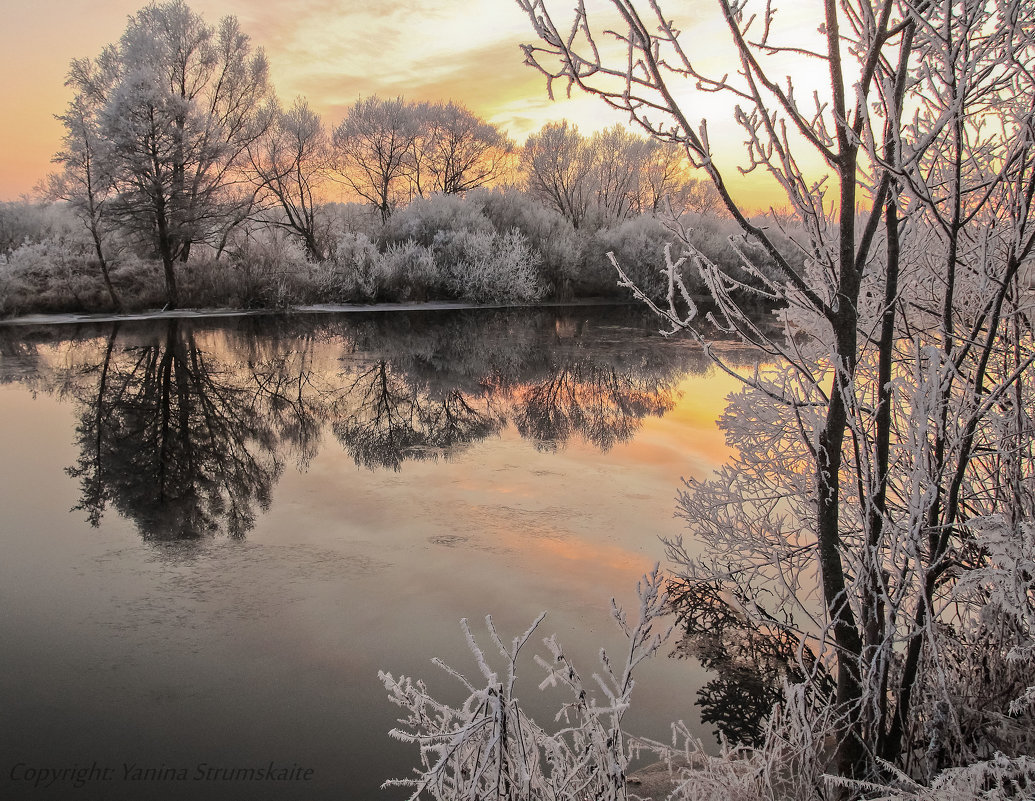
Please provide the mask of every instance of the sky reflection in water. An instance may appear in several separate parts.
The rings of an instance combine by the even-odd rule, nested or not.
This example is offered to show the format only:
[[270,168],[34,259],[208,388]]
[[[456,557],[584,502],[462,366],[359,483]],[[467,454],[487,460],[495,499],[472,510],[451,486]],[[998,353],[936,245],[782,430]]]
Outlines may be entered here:
[[[607,612],[611,596],[631,604],[637,578],[663,556],[657,537],[680,533],[673,501],[681,476],[703,476],[726,455],[715,421],[732,386],[688,343],[657,338],[655,323],[631,309],[580,309],[359,314],[305,318],[243,318],[0,330],[0,446],[7,457],[0,476],[4,559],[0,568],[3,737],[2,797],[67,798],[69,787],[32,788],[11,778],[14,765],[114,765],[117,780],[99,787],[109,798],[255,798],[257,788],[240,783],[168,781],[143,785],[123,780],[124,764],[158,767],[301,765],[314,769],[310,781],[263,791],[275,798],[393,798],[377,785],[408,770],[415,755],[385,735],[396,717],[375,676],[379,668],[425,677],[436,692],[458,691],[428,660],[437,655],[464,671],[472,667],[457,621],[492,614],[501,631],[516,633],[547,608],[543,635],[554,632],[590,673],[600,645],[619,645]],[[657,660],[643,673],[632,727],[661,738],[673,717],[695,720],[694,693],[706,679],[686,661]],[[524,683],[534,716],[546,721],[559,699],[539,696],[530,652]]]

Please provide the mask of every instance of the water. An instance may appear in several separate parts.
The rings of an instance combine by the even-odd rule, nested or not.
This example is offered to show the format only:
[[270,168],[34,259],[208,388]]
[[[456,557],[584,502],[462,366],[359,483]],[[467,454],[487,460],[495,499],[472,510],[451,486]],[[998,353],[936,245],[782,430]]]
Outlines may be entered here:
[[[525,311],[449,311],[152,321],[0,328],[0,538],[0,653],[0,798],[369,799],[401,797],[378,786],[416,765],[416,752],[386,736],[397,716],[376,676],[379,669],[426,678],[433,691],[459,700],[458,686],[428,661],[435,655],[465,672],[475,668],[457,622],[490,614],[505,635],[523,631],[542,609],[550,611],[541,633],[555,633],[589,674],[601,645],[620,653],[621,640],[607,614],[612,596],[631,606],[637,578],[664,556],[659,539],[681,533],[672,511],[681,477],[704,476],[727,455],[714,422],[733,383],[710,369],[696,346],[655,335],[655,322],[626,307]],[[706,677],[692,660],[657,659],[643,670],[629,728],[664,739],[671,719],[682,718],[706,737],[692,702]],[[534,715],[544,724],[560,698],[536,690],[541,674],[529,655],[521,683]],[[244,780],[235,769],[272,772],[279,780]]]

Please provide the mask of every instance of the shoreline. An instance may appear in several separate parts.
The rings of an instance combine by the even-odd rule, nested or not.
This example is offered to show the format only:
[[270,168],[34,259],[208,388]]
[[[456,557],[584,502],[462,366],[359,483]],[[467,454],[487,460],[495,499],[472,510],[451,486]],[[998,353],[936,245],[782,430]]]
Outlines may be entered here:
[[0,319],[0,326],[39,325],[59,325],[173,319],[193,319],[253,316],[368,313],[373,312],[451,311],[457,310],[554,308],[559,307],[632,306],[637,305],[636,301],[599,298],[567,301],[548,301],[526,304],[480,304],[458,301],[434,301],[415,303],[332,304],[312,304],[274,309],[196,308],[169,310],[156,310],[126,313],[76,313],[30,314]]

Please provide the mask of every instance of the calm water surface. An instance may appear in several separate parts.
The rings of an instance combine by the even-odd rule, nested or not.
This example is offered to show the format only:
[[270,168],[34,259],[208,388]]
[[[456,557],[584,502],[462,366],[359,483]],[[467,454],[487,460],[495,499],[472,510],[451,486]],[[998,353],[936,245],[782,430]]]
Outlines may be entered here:
[[[0,328],[0,609],[0,798],[375,799],[401,796],[378,788],[384,778],[407,775],[417,753],[386,736],[397,716],[376,676],[379,669],[425,677],[435,693],[460,699],[457,686],[428,661],[436,655],[464,671],[475,671],[457,622],[491,613],[502,632],[516,635],[543,609],[550,611],[541,633],[554,633],[591,673],[599,646],[621,647],[608,613],[611,596],[632,606],[636,579],[664,555],[658,538],[681,532],[672,510],[681,477],[704,476],[726,456],[715,422],[732,382],[709,370],[698,348],[655,335],[656,323],[627,308],[585,308],[526,311],[467,311],[167,320],[136,323]],[[643,671],[630,729],[665,739],[668,720],[683,718],[707,736],[692,702],[706,678],[692,661],[658,658]],[[535,717],[546,723],[561,698],[539,693],[531,649],[523,683]],[[276,784],[221,780],[219,769],[269,767],[300,779]],[[44,769],[77,768],[87,774],[81,788],[65,776],[48,786],[35,786]]]

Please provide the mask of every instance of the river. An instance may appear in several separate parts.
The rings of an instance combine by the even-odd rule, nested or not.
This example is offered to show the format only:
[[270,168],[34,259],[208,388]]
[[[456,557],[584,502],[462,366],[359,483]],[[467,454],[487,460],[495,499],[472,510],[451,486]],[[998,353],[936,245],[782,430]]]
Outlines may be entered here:
[[[0,517],[1,796],[5,798],[392,799],[405,794],[378,789],[383,779],[408,775],[417,751],[388,737],[397,715],[377,677],[378,669],[422,677],[443,697],[462,698],[456,683],[429,662],[436,655],[463,672],[476,672],[458,623],[468,617],[477,635],[487,613],[505,635],[520,633],[544,609],[543,634],[554,633],[589,674],[601,645],[620,652],[622,640],[609,616],[610,599],[632,606],[637,578],[665,556],[661,541],[684,530],[672,513],[682,477],[704,477],[727,456],[716,422],[734,382],[711,367],[696,344],[657,335],[657,323],[629,306],[524,310],[453,310],[175,319],[0,327]],[[694,661],[662,656],[642,669],[628,728],[665,739],[669,720],[680,718],[708,739],[693,700],[708,676]],[[546,726],[559,698],[536,689],[542,674],[530,655],[546,651],[533,641],[519,683],[535,718]]]

